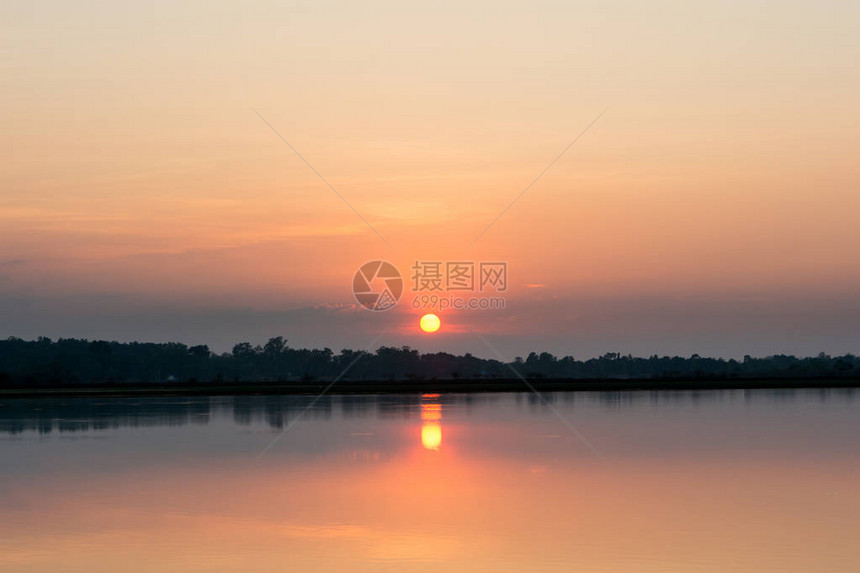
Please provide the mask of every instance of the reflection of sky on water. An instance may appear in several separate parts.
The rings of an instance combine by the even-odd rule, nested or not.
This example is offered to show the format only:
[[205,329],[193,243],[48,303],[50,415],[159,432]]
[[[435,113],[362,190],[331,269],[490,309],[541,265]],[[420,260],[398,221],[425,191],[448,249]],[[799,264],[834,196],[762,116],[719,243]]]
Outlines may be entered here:
[[[804,451],[812,455],[856,450],[855,438],[860,428],[854,389],[822,390],[758,390],[754,391],[566,393],[546,394],[546,398],[608,456],[708,456],[730,451],[737,457]],[[312,396],[242,396],[232,397],[7,400],[0,404],[0,436],[7,456],[20,456],[16,464],[3,464],[11,472],[37,451],[26,445],[36,440],[40,452],[57,451],[59,456],[80,447],[85,458],[133,443],[124,462],[155,455],[162,458],[212,455],[253,456],[304,411]],[[397,456],[417,435],[426,449],[440,449],[443,428],[452,449],[484,455],[515,455],[519,452],[554,452],[564,447],[566,456],[587,457],[588,451],[534,394],[435,395],[323,396],[279,441],[267,456],[316,457],[339,451],[371,448],[380,456]]]
[[387,568],[405,572],[447,569],[478,571],[673,571],[850,570],[860,564],[856,548],[860,511],[860,404],[851,390],[552,394],[547,397],[607,458],[598,461],[534,394],[374,396],[325,396],[258,461],[254,459],[307,405],[312,397],[247,397],[47,400],[11,400],[0,403],[0,571],[216,571],[297,569],[356,573]]

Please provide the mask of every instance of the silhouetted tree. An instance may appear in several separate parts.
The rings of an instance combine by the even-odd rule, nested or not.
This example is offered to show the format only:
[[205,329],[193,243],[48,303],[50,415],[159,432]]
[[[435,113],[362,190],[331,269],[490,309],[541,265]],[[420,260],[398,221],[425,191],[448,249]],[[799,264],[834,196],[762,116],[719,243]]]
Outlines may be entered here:
[[283,337],[273,337],[262,347],[243,342],[235,345],[230,353],[215,354],[205,345],[186,346],[180,343],[127,343],[65,339],[54,341],[44,337],[31,341],[11,337],[0,342],[0,385],[11,385],[145,382],[206,380],[281,381],[300,380],[331,380],[338,376],[343,380],[394,380],[512,378],[511,368],[528,377],[581,379],[618,378],[651,378],[852,377],[860,374],[860,359],[852,354],[835,357],[823,353],[805,359],[783,354],[756,359],[748,355],[742,361],[702,357],[696,354],[686,358],[653,355],[644,359],[611,351],[597,358],[578,360],[569,355],[559,359],[547,352],[533,352],[508,364],[467,354],[460,356],[442,352],[423,354],[409,347],[381,347],[372,353],[345,349],[336,354],[330,349],[289,349]]
[[286,347],[286,341],[283,336],[278,336],[269,339],[265,345],[263,351],[267,356],[274,357],[280,355]]

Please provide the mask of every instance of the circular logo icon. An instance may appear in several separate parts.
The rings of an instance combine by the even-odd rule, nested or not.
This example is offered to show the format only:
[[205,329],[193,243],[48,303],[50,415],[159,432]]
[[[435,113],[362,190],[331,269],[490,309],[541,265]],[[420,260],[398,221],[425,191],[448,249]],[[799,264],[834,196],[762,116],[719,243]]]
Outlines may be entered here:
[[353,280],[353,293],[357,302],[369,310],[378,311],[388,310],[396,304],[403,292],[403,279],[395,266],[387,261],[376,260],[365,263],[356,271]]

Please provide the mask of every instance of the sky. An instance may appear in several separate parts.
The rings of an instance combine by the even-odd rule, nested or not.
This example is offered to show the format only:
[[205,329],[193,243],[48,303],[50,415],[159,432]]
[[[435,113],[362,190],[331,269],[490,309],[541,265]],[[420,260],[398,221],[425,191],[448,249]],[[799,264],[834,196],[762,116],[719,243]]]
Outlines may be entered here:
[[[726,356],[857,352],[860,343],[860,161],[860,4],[846,1],[656,1],[350,2],[342,1],[26,2],[11,0],[0,5],[0,336],[177,341],[228,351],[234,343],[284,335],[292,346],[363,348],[383,344],[509,358],[534,350],[585,358],[607,352]],[[420,334],[409,274],[414,261],[506,261],[509,270],[504,310],[443,311],[439,333]],[[351,290],[355,270],[371,259],[392,261],[406,279],[407,292],[389,312],[371,312],[357,305]]]

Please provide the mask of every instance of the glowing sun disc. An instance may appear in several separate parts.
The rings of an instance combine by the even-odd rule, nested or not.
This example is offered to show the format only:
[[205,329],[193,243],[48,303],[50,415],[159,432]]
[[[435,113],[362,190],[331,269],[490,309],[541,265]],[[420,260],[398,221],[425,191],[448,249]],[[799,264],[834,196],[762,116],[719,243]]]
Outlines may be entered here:
[[439,329],[441,325],[441,321],[437,315],[433,314],[427,314],[422,316],[420,320],[420,328],[425,332],[430,333],[435,332]]

